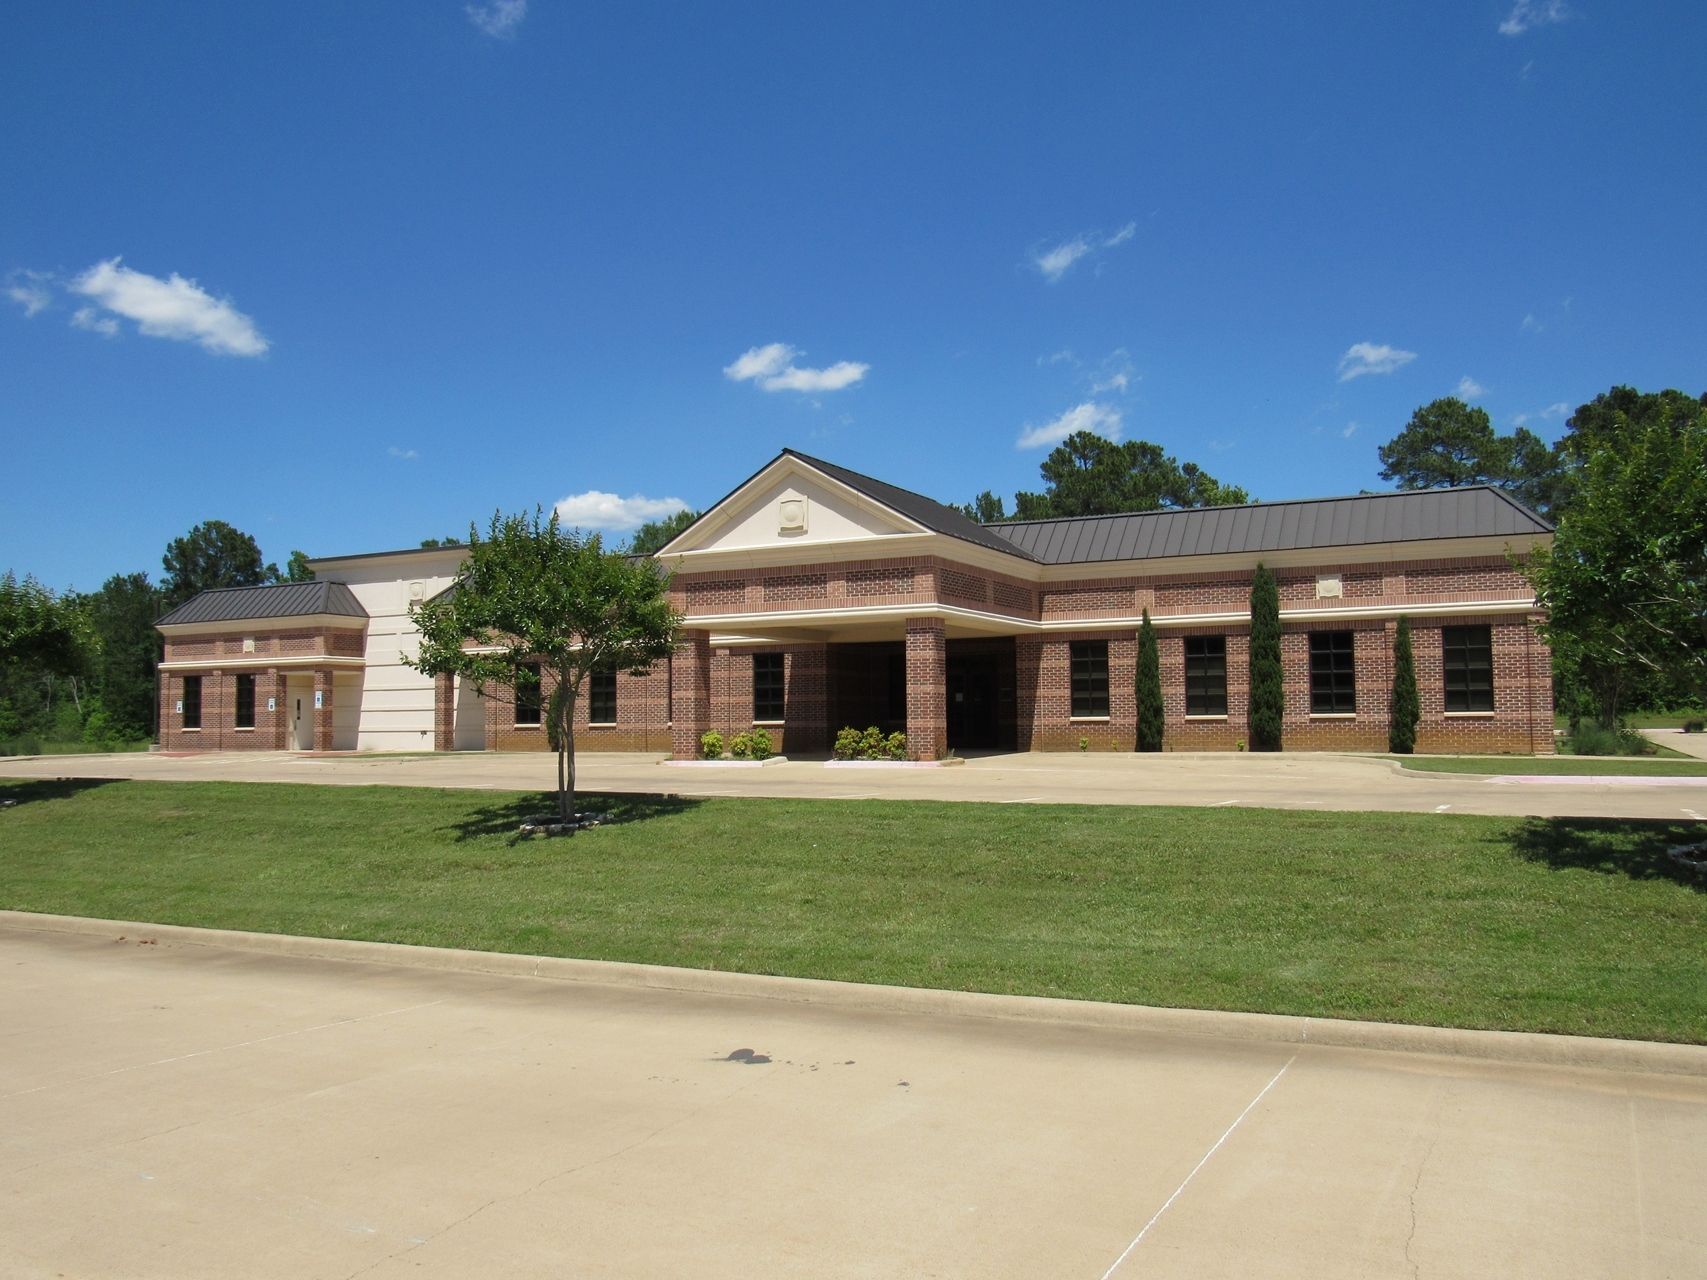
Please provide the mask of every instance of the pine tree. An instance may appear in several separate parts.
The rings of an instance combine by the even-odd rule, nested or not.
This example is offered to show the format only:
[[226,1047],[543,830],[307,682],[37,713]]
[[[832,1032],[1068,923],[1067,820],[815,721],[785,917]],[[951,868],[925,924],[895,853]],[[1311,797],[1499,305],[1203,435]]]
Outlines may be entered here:
[[1250,684],[1248,722],[1251,750],[1281,750],[1284,710],[1284,695],[1278,589],[1274,575],[1259,563],[1253,578],[1250,600]]
[[1155,628],[1145,608],[1139,633],[1136,674],[1137,750],[1149,752],[1162,751],[1163,745],[1165,715],[1159,665],[1159,648]]
[[1394,668],[1389,731],[1389,751],[1396,754],[1411,754],[1414,750],[1418,723],[1420,719],[1420,701],[1417,684],[1408,617],[1402,616],[1398,619],[1394,645]]

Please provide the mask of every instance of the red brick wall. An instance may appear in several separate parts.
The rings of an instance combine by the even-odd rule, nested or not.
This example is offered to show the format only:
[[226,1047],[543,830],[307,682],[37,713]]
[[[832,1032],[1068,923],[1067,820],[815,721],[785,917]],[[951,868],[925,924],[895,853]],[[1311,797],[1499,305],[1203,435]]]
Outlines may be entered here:
[[686,631],[669,668],[671,678],[672,756],[677,759],[692,759],[700,755],[700,736],[710,729],[710,676],[711,654],[708,633],[698,630]]
[[[288,728],[283,672],[267,668],[241,668],[242,673],[255,675],[255,728],[239,729],[235,726],[237,670],[210,669],[199,672],[169,671],[160,674],[160,743],[166,751],[234,751],[286,749]],[[184,730],[177,706],[183,695],[184,675],[201,675],[202,683],[201,730]],[[268,698],[275,699],[276,710],[268,711]]]
[[938,618],[908,618],[906,624],[907,741],[909,758],[915,760],[933,760],[941,758],[947,748],[947,699],[946,638],[944,623]]
[[[673,747],[668,717],[670,663],[659,662],[643,677],[621,672],[617,675],[617,721],[611,725],[591,724],[588,686],[584,683],[575,701],[572,719],[577,752],[669,751]],[[486,746],[488,750],[549,751],[549,736],[543,724],[536,726],[516,725],[514,688],[495,684],[486,686]],[[555,679],[547,672],[541,691],[542,716],[555,686]]]

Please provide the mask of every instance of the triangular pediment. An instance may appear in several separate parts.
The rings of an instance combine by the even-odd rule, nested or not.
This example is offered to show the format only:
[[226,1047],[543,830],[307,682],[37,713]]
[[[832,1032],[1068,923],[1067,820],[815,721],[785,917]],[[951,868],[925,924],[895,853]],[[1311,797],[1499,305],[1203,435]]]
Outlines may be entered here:
[[783,455],[706,513],[703,518],[659,554],[666,555],[705,552],[785,548],[794,546],[853,542],[929,532],[924,526],[789,455]]

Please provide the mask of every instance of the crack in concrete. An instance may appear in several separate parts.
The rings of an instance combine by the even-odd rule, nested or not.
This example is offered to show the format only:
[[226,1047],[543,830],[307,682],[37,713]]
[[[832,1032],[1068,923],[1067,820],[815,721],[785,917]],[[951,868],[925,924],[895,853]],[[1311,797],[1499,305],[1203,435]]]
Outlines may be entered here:
[[1438,1131],[1429,1145],[1417,1167],[1415,1178],[1407,1196],[1409,1208],[1410,1226],[1404,1248],[1405,1260],[1410,1267],[1414,1280],[1420,1280],[1420,1263],[1411,1255],[1417,1229],[1417,1212],[1416,1199],[1424,1173],[1439,1139]]

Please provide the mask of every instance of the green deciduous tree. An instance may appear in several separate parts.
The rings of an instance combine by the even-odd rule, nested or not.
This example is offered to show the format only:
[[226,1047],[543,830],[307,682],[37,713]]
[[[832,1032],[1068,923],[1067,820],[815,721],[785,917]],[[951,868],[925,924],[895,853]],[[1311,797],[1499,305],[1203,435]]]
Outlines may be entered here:
[[1558,505],[1564,463],[1557,446],[1549,446],[1531,431],[1521,427],[1511,436],[1498,436],[1486,411],[1455,397],[1444,397],[1417,409],[1401,434],[1378,449],[1383,478],[1396,482],[1399,488],[1409,490],[1483,484],[1498,486],[1534,509],[1547,514]]
[[561,530],[555,512],[548,518],[536,513],[493,517],[487,538],[471,535],[467,561],[452,589],[411,609],[421,634],[420,656],[409,664],[428,674],[461,674],[482,690],[488,682],[513,686],[540,671],[556,682],[544,717],[557,742],[559,814],[564,823],[575,817],[574,708],[589,672],[614,669],[641,676],[671,653],[680,619],[665,596],[670,577],[651,561],[636,562],[619,552],[606,552],[599,536]]
[[11,571],[0,577],[0,663],[24,665],[56,677],[82,674],[95,650],[95,641],[87,619],[74,598],[59,597],[28,575],[20,582]]
[[1707,695],[1707,403],[1674,391],[1647,398],[1627,388],[1617,388],[1575,414],[1563,448],[1571,459],[1571,493],[1552,546],[1534,551],[1526,566],[1548,620],[1540,628],[1564,667],[1595,692],[1603,728],[1614,728],[1620,703],[1641,673],[1700,698]]
[[1284,693],[1278,587],[1273,574],[1260,564],[1256,568],[1250,593],[1250,619],[1249,729],[1251,750],[1281,750],[1284,713]]
[[223,521],[213,520],[198,524],[186,534],[168,544],[163,560],[165,575],[161,585],[168,607],[175,607],[206,589],[258,585],[281,580],[277,566],[266,564],[254,538]]
[[314,580],[314,573],[309,564],[309,557],[302,550],[292,550],[281,579],[286,582],[297,583],[310,582]]
[[1136,672],[1137,744],[1138,751],[1153,752],[1162,751],[1165,726],[1165,712],[1159,665],[1159,648],[1156,630],[1145,608],[1139,633]]
[[154,624],[163,611],[162,594],[145,573],[112,576],[83,602],[100,645],[94,664],[94,688],[111,733],[131,741],[154,736],[157,717],[156,667],[163,653],[163,638]]
[[660,520],[646,522],[639,527],[629,541],[628,552],[634,555],[654,555],[698,520],[703,512],[684,510]]
[[1414,751],[1420,715],[1420,704],[1408,616],[1399,616],[1395,635],[1393,654],[1393,680],[1390,707],[1389,730],[1389,751],[1396,754],[1410,754]]
[[[1114,442],[1086,430],[1069,435],[1039,466],[1046,487],[1043,493],[1020,492],[1016,497],[1014,520],[1032,520],[1248,503],[1251,499],[1244,489],[1221,484],[1195,463],[1181,464],[1157,445],[1143,441]],[[1003,500],[987,490],[969,504],[955,508],[986,524],[1006,519]]]

